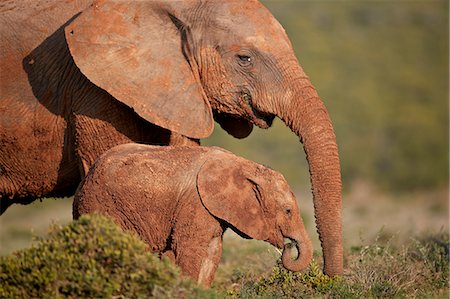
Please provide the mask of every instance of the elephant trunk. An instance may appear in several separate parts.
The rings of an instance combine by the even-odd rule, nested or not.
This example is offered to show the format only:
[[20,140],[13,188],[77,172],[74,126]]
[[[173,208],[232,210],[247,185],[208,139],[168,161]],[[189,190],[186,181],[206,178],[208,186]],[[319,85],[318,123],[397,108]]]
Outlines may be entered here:
[[[282,262],[284,267],[289,270],[295,272],[300,271],[304,269],[308,266],[311,261],[313,253],[313,249],[312,244],[308,236],[306,235],[299,238],[290,239],[294,242],[292,243],[288,243],[284,245],[282,256]],[[293,247],[296,247],[297,255],[294,259],[292,258],[293,254]]]
[[277,114],[285,123],[301,140],[308,160],[317,229],[322,246],[324,262],[324,273],[330,276],[342,275],[343,269],[342,231],[341,214],[341,184],[340,165],[336,140],[331,121],[327,111],[312,84],[301,69],[290,73],[300,74],[299,78],[289,82],[295,82],[293,89],[287,91],[278,109]]

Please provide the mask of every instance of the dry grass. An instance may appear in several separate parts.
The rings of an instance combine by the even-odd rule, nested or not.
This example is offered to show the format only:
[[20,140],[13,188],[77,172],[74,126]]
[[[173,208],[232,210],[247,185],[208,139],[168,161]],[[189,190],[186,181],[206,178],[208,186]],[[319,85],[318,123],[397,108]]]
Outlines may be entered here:
[[446,285],[448,286],[448,231],[437,233],[432,236],[418,237],[398,247],[392,244],[390,240],[386,241],[378,240],[370,245],[357,248],[347,255],[347,282],[351,285],[359,285],[363,293],[370,293],[378,297],[423,297],[441,295],[448,292]]

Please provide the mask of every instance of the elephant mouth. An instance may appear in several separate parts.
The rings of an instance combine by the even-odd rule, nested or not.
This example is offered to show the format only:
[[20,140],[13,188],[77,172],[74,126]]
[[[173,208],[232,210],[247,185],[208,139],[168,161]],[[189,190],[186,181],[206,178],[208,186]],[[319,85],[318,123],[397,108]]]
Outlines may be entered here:
[[242,104],[241,105],[244,109],[246,113],[247,118],[255,125],[261,128],[265,129],[270,128],[272,124],[275,117],[275,115],[270,113],[264,112],[255,107],[253,103],[253,98],[251,94],[248,90],[244,88],[241,92],[239,97]]
[[284,238],[283,249],[289,249],[290,251],[290,257],[295,260],[296,259],[299,257],[300,253],[299,249],[300,245],[300,241],[298,241],[292,238],[286,237],[288,238]]
[[260,111],[253,107],[251,107],[252,111],[251,118],[249,119],[253,122],[252,123],[261,128],[266,129],[272,126],[275,116],[275,115],[269,113],[265,113]]

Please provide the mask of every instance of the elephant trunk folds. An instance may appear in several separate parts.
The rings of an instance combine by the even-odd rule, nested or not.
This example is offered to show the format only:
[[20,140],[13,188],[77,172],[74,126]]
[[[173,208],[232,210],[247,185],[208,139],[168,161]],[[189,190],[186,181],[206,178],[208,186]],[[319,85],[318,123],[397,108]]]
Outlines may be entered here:
[[309,80],[301,69],[294,72],[301,75],[290,82],[295,82],[294,86],[288,90],[276,113],[285,123],[300,139],[304,146],[309,166],[317,229],[323,250],[324,262],[324,273],[330,276],[342,275],[343,269],[342,231],[341,214],[341,185],[340,164],[336,139],[329,115],[323,103]]

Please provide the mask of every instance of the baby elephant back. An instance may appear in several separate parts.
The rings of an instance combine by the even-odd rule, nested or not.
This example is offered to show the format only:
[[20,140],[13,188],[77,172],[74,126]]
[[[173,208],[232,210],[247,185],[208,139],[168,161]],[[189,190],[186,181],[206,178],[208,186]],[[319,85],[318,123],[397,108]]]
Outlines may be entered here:
[[[108,214],[114,216],[123,205],[134,205],[141,207],[149,203],[154,204],[153,199],[158,196],[158,201],[166,205],[165,199],[176,197],[171,186],[187,183],[184,181],[195,178],[196,170],[202,165],[199,161],[210,150],[200,147],[163,147],[135,144],[123,144],[115,147],[103,154],[94,164],[76,192],[73,207],[73,216],[76,220],[80,215],[95,212]],[[168,180],[172,181],[168,185]]]
[[[167,198],[173,198],[171,185],[176,184],[175,180],[182,182],[188,178],[188,172],[195,176],[195,164],[200,164],[198,161],[206,150],[200,147],[163,147],[134,144],[125,144],[113,148],[101,156],[94,164],[80,185],[74,198],[73,215],[76,220],[81,214],[97,212],[102,213],[115,214],[121,205],[133,205],[137,207],[152,203],[155,196]],[[168,180],[173,180],[169,185]],[[164,203],[158,198],[158,202]]]
[[182,189],[172,186],[190,186],[189,181],[195,181],[195,169],[203,155],[207,151],[199,147],[162,147],[134,144],[127,144],[115,147],[104,154],[96,161],[79,187],[74,198],[73,209],[73,216],[75,220],[83,214],[99,213],[112,217],[123,229],[134,231],[156,252],[162,251],[170,232],[170,215],[174,214]]

